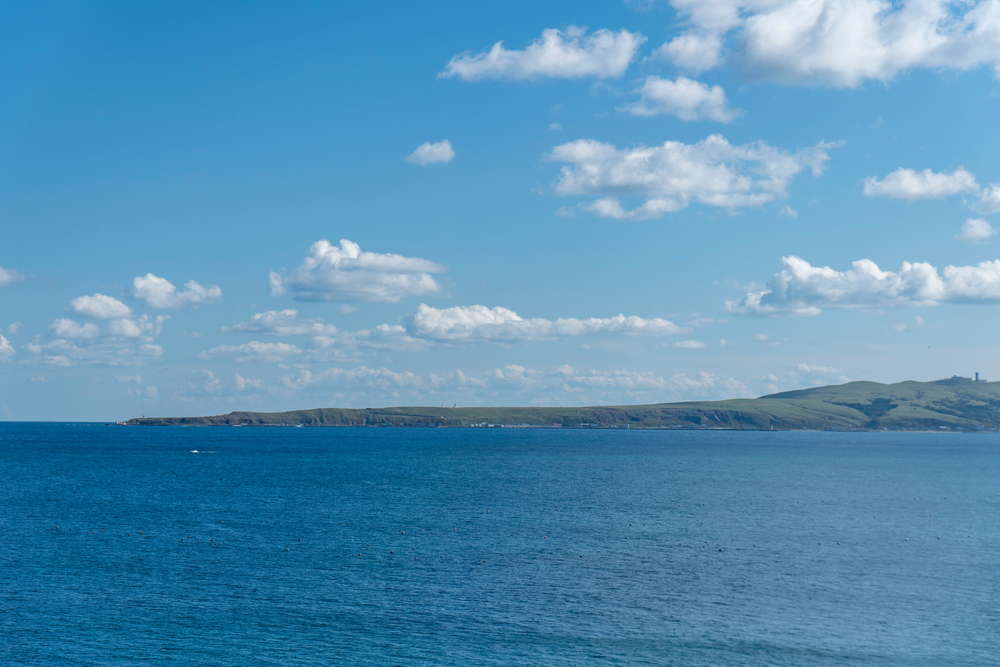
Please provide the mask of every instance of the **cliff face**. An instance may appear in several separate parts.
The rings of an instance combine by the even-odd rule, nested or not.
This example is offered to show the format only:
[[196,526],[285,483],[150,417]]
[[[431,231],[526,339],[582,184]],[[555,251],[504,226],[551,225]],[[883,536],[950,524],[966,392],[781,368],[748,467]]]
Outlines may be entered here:
[[426,427],[511,426],[519,425],[612,428],[656,428],[799,429],[952,429],[971,430],[1000,428],[1000,383],[987,383],[957,378],[932,382],[903,382],[889,385],[870,382],[858,382],[776,394],[755,399],[575,408],[454,408],[416,407],[345,409],[329,408],[273,413],[239,412],[207,417],[130,419],[128,425],[275,426],[422,426]]

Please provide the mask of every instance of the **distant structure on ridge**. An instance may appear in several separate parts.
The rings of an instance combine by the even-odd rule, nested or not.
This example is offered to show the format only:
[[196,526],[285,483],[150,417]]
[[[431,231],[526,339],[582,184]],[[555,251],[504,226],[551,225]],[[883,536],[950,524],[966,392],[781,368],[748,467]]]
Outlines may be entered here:
[[974,373],[974,378],[968,378],[956,375],[954,375],[950,378],[953,380],[964,380],[979,383],[987,383],[987,379],[981,379],[978,372]]

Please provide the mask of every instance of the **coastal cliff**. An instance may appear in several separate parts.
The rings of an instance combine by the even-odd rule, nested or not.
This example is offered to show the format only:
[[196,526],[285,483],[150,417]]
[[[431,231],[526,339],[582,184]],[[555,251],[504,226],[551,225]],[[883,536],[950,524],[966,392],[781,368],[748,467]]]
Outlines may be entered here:
[[509,427],[657,428],[717,428],[751,430],[782,429],[836,430],[885,429],[924,429],[987,430],[1000,429],[1000,382],[990,383],[955,377],[931,382],[911,381],[889,384],[861,381],[768,395],[759,398],[621,406],[565,407],[398,407],[353,409],[325,408],[271,413],[237,412],[214,416],[129,419],[124,425],[256,426]]

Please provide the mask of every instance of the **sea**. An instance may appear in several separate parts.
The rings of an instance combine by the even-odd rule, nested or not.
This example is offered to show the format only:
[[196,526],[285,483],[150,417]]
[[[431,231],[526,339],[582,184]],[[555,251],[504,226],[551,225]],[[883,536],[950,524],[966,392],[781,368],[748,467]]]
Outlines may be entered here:
[[680,665],[866,665],[949,666],[1000,664],[1000,434],[393,428],[118,427],[101,424],[0,423],[0,665],[287,666],[354,665],[529,666]]

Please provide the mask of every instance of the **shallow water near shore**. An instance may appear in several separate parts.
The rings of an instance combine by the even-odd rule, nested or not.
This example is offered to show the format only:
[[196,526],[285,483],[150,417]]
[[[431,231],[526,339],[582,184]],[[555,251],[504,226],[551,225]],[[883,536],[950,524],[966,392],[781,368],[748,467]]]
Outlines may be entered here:
[[637,432],[580,430],[157,428],[2,423],[0,435],[0,665],[1000,665],[1000,435],[903,433]]

